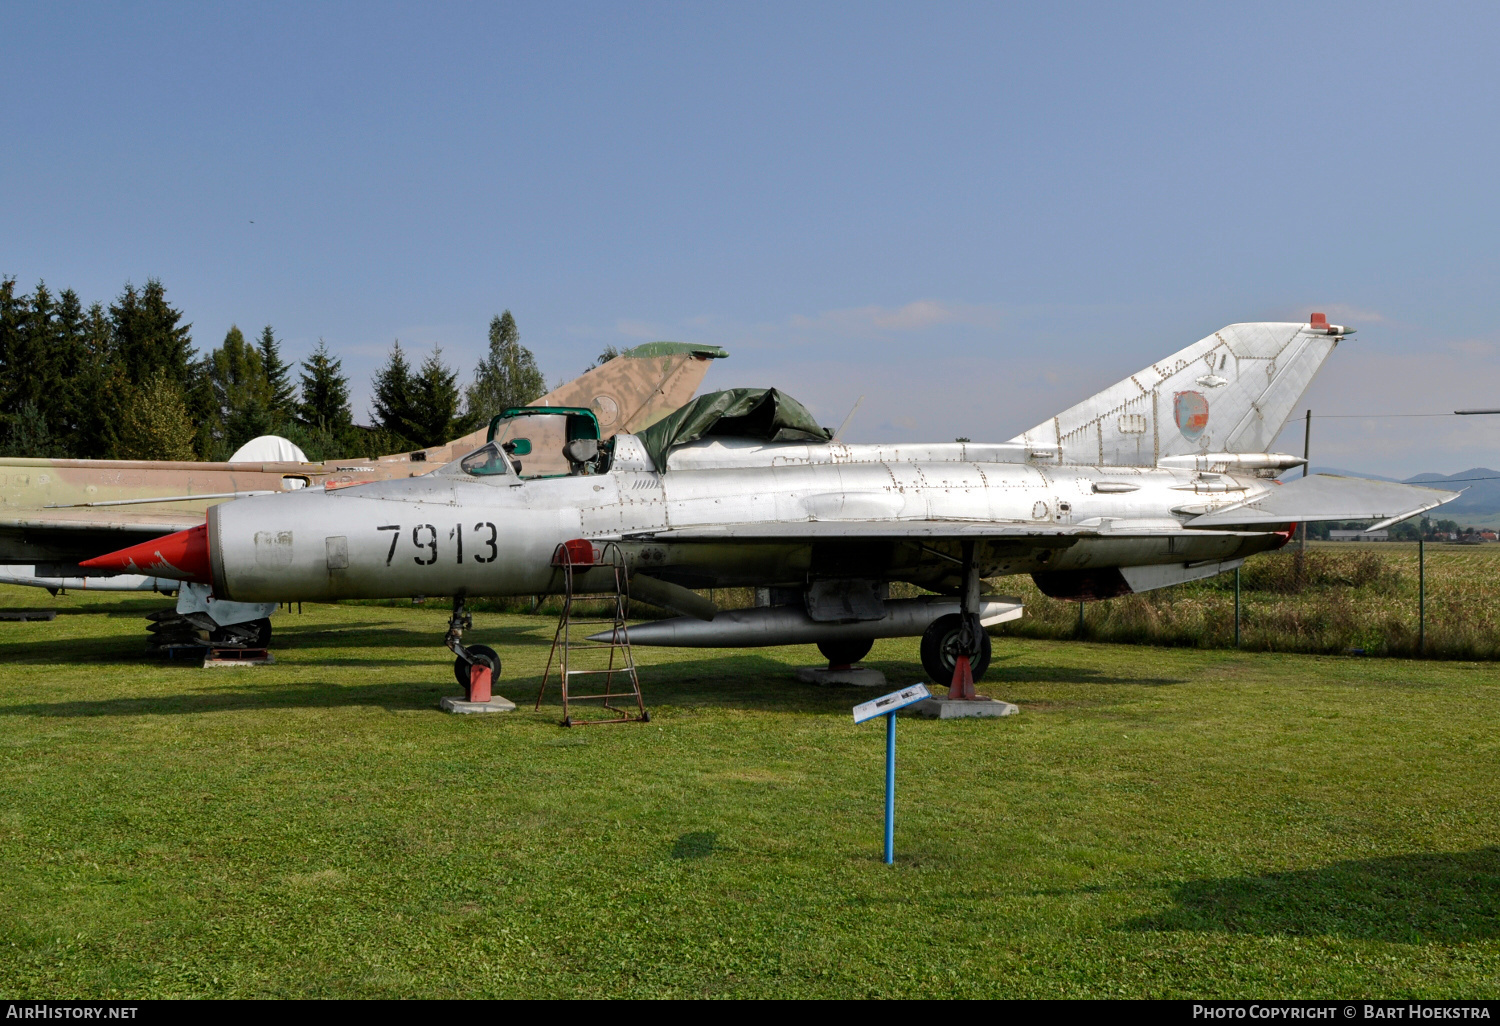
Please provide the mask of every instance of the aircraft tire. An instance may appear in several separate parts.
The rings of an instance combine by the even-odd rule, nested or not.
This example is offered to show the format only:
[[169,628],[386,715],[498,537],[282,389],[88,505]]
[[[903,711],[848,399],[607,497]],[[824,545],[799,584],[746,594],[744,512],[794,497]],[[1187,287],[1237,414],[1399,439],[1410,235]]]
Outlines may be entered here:
[[[956,650],[960,626],[960,614],[948,614],[933,621],[922,636],[920,647],[922,666],[935,686],[946,687],[951,683],[958,654]],[[992,646],[989,634],[981,629],[979,637],[979,652],[971,658],[970,665],[973,678],[977,683],[985,675],[991,659]]]
[[[467,646],[467,650],[474,659],[489,665],[492,671],[492,685],[499,680],[501,669],[501,661],[496,651],[492,647],[481,645]],[[456,656],[454,663],[454,674],[458,683],[467,693],[469,685],[468,672],[470,664],[462,658]]]
[[839,666],[852,665],[869,653],[874,644],[872,639],[854,639],[852,640],[831,640],[818,642],[817,647],[821,654],[828,659],[830,665]]
[[[255,620],[218,628],[210,633],[210,642],[214,644],[251,648],[267,648],[272,635],[272,625],[269,618],[260,618]],[[245,631],[254,631],[253,636],[246,636]]]

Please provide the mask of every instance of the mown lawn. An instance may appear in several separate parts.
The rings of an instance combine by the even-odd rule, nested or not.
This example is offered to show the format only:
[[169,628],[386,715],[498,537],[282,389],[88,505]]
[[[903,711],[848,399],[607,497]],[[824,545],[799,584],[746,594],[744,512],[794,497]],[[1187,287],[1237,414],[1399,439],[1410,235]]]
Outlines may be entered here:
[[[790,670],[812,660],[810,648],[716,653],[640,649],[652,723],[562,730],[556,703],[530,711],[552,629],[546,618],[481,614],[472,639],[493,644],[507,661],[502,691],[523,705],[515,714],[478,718],[440,714],[436,699],[454,690],[440,607],[313,606],[279,618],[276,667],[213,671],[144,658],[141,615],[163,599],[65,596],[0,588],[0,605],[56,605],[54,623],[0,623],[0,991],[6,996],[1496,996],[1500,993],[1499,668],[1492,664],[1362,659],[999,639],[987,691],[1021,704],[1023,715],[1003,721],[901,721],[897,865],[880,863],[882,729],[852,724],[848,709],[866,693],[797,685]],[[897,685],[920,679],[915,640],[880,642],[870,660]]]

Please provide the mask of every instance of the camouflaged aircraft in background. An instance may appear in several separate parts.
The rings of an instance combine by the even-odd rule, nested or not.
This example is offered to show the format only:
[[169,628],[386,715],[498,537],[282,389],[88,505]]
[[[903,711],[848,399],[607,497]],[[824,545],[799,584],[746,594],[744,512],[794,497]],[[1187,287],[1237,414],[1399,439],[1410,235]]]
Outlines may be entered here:
[[[208,507],[231,499],[424,475],[485,444],[487,426],[440,446],[381,457],[302,462],[297,460],[197,462],[0,458],[0,565],[9,566],[2,582],[58,589],[77,585],[77,578],[88,577],[90,590],[152,590],[156,584],[138,575],[114,575],[77,566],[81,561],[118,548],[201,524]],[[689,400],[699,387],[712,360],[729,355],[719,347],[657,341],[632,348],[536,400],[532,405],[591,408],[605,430],[630,432],[647,427]],[[219,628],[266,618],[275,605],[238,609],[218,603],[213,620]],[[256,624],[256,636],[269,637],[269,623]]]

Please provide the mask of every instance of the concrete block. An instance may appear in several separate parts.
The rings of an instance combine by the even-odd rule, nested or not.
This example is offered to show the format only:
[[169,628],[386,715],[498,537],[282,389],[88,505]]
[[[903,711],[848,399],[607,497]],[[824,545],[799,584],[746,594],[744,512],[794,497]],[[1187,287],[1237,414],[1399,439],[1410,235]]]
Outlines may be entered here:
[[204,668],[232,667],[251,667],[273,665],[275,661],[274,655],[266,649],[238,649],[210,648],[204,655],[202,664]]
[[440,707],[445,711],[456,714],[475,714],[508,712],[516,710],[516,704],[499,695],[493,695],[488,702],[471,702],[460,696],[444,696],[440,701]]
[[932,697],[907,707],[907,712],[920,717],[942,719],[980,717],[1000,717],[1020,714],[1018,705],[979,695],[974,699],[950,699],[946,695]]
[[886,678],[881,671],[855,665],[845,670],[834,670],[827,667],[804,667],[796,669],[796,677],[801,682],[827,686],[848,686],[873,688],[886,686]]

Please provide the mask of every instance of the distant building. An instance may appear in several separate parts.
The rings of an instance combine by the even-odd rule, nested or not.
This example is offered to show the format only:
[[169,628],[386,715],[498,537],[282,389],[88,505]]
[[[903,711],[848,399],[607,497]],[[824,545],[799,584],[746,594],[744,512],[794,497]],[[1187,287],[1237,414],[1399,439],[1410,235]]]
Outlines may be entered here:
[[1329,540],[1334,541],[1389,541],[1389,530],[1381,530],[1369,532],[1357,530],[1341,530],[1335,529],[1329,531]]

